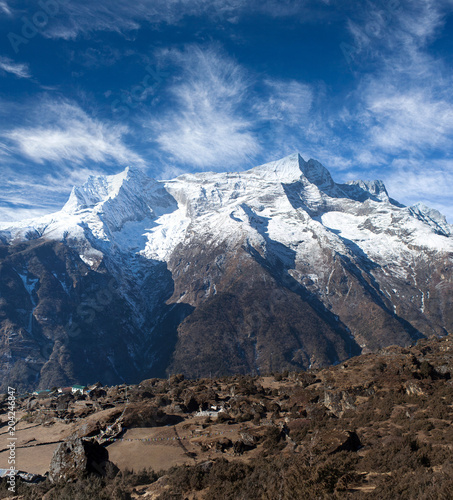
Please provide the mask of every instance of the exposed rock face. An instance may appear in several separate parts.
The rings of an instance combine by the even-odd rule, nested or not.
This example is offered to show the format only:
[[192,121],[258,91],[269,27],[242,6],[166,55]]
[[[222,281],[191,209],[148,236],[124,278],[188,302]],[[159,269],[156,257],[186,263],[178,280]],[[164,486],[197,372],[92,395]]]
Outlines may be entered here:
[[393,344],[406,345],[423,336],[453,332],[453,230],[440,213],[422,205],[406,208],[391,199],[381,181],[336,184],[321,163],[295,155],[242,173],[184,175],[168,182],[157,182],[131,168],[116,176],[90,178],[85,185],[75,188],[62,212],[12,226],[0,225],[0,313],[0,370],[3,390],[8,384],[23,389],[94,382],[100,378],[105,384],[130,383],[170,373],[183,373],[192,377],[238,373],[260,373],[325,366]]
[[[352,451],[354,452],[359,450],[362,446],[360,439],[355,431],[347,431],[342,433],[343,435],[342,437],[340,432],[336,439],[341,443],[332,449],[331,453],[337,453],[343,451]],[[336,438],[331,438],[333,440]]]
[[[101,378],[110,384],[121,379],[139,381],[150,364],[149,353],[143,350],[143,344],[154,351],[147,337],[148,331],[133,323],[134,313],[129,303],[119,294],[117,282],[102,264],[95,270],[83,262],[77,252],[62,242],[39,240],[5,248],[0,265],[0,339],[2,390],[10,384],[20,390],[32,388],[50,388],[56,386],[67,386],[77,382],[83,383]],[[169,327],[167,342],[156,347],[155,353],[159,352],[161,361],[165,358],[165,349],[172,350]],[[165,305],[165,291],[159,309],[163,322],[170,307]],[[156,276],[156,270],[151,266],[150,276]]]
[[355,408],[354,404],[356,397],[354,394],[350,394],[346,391],[326,391],[324,398],[324,404],[333,414],[338,415],[342,415],[346,411]]
[[49,478],[52,482],[66,481],[72,479],[79,478],[85,474],[94,474],[111,477],[115,476],[119,469],[110,461],[107,449],[93,441],[74,437],[59,445],[55,451],[50,465]]

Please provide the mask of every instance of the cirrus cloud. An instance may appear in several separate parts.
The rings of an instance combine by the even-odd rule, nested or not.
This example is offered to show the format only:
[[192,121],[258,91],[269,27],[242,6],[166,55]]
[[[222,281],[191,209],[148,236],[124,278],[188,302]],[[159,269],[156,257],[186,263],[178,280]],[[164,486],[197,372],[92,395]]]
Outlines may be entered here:
[[90,116],[77,105],[66,101],[59,102],[46,102],[40,105],[36,111],[37,122],[28,127],[19,127],[3,134],[16,148],[19,153],[36,163],[41,164],[46,161],[60,163],[69,162],[80,165],[87,161],[98,163],[110,163],[115,162],[122,165],[126,165],[131,163],[142,164],[143,160],[140,156],[129,149],[124,143],[123,138],[129,131],[124,125],[107,124]]
[[247,106],[246,99],[249,84],[240,66],[214,48],[202,49],[196,46],[189,46],[183,51],[176,50],[162,52],[161,57],[179,66],[182,72],[182,79],[177,78],[168,91],[174,102],[172,109],[157,119],[151,119],[148,124],[160,148],[179,162],[193,165],[200,168],[212,168],[242,164],[259,152],[260,146],[252,131],[253,126],[240,109]]
[[0,69],[6,72],[14,75],[19,78],[30,78],[31,76],[28,64],[21,63],[17,63],[8,57],[0,56]]
[[397,154],[406,151],[429,150],[450,148],[453,144],[453,106],[451,102],[431,96],[429,90],[416,89],[403,92],[387,88],[385,93],[373,95],[367,107],[370,119],[375,124],[370,127],[369,134],[374,146],[388,153]]

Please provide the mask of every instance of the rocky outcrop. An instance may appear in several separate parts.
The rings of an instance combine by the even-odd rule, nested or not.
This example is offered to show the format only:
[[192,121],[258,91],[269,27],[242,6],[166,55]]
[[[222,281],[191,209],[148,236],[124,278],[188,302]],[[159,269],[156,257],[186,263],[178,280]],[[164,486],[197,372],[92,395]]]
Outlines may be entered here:
[[82,477],[87,474],[95,474],[104,477],[113,477],[117,474],[118,469],[113,463],[109,461],[109,454],[106,448],[100,445],[96,441],[74,437],[67,441],[59,444],[54,453],[50,466],[49,477],[50,481],[56,483]]

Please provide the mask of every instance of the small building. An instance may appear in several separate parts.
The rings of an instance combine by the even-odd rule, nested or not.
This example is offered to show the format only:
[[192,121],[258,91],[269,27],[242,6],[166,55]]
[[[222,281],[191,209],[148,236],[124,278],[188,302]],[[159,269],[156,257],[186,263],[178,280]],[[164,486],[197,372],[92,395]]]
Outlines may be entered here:
[[73,394],[86,394],[87,392],[87,387],[85,386],[77,385],[73,385],[71,388],[72,395]]
[[72,393],[72,387],[65,387],[61,388],[58,388],[58,393],[63,394]]
[[34,391],[32,394],[39,397],[45,397],[51,394],[52,391],[50,390],[41,390],[37,391]]

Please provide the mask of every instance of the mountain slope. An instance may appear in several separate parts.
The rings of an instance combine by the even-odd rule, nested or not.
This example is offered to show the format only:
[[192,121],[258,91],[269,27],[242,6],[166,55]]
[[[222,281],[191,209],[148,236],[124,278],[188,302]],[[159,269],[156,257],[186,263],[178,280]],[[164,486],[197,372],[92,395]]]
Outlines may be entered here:
[[1,368],[4,382],[47,387],[53,383],[87,382],[101,377],[104,383],[133,381],[170,372],[183,372],[189,376],[254,372],[322,366],[395,343],[405,345],[422,336],[448,334],[453,326],[451,311],[453,230],[440,213],[422,205],[404,207],[390,198],[381,181],[336,184],[327,170],[316,160],[305,161],[298,154],[244,172],[187,174],[170,181],[156,181],[131,168],[116,176],[92,177],[82,186],[74,189],[62,212],[13,225],[0,224],[0,296]]

